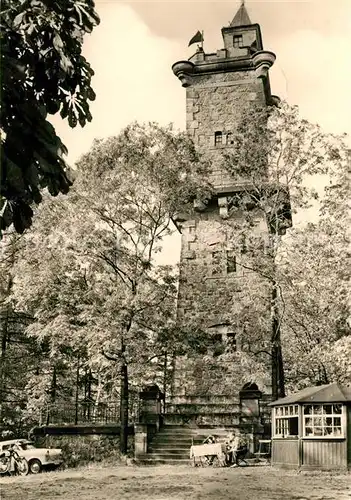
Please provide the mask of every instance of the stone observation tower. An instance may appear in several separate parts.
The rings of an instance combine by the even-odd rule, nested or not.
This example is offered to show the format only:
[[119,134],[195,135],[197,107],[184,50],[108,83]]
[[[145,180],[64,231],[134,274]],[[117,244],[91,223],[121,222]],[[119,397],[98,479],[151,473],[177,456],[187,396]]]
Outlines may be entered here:
[[[170,412],[188,414],[184,421],[190,422],[192,413],[196,423],[221,425],[240,424],[244,409],[236,405],[244,385],[254,399],[261,397],[261,390],[268,396],[270,391],[270,369],[267,365],[267,376],[264,382],[255,378],[254,365],[250,366],[250,355],[253,347],[245,337],[245,324],[240,318],[240,311],[244,309],[246,291],[252,282],[257,290],[257,297],[270,298],[269,286],[245,265],[247,256],[238,228],[245,219],[245,212],[236,211],[234,215],[231,209],[232,197],[244,196],[247,191],[246,179],[236,179],[222,165],[223,153],[230,152],[235,140],[235,132],[243,110],[251,105],[269,106],[276,105],[279,99],[271,94],[268,71],[276,59],[272,52],[263,50],[263,45],[260,26],[251,22],[244,4],[242,4],[229,26],[221,29],[225,47],[207,55],[201,46],[190,59],[177,62],[171,68],[186,90],[186,127],[199,151],[206,153],[211,162],[210,182],[214,188],[214,194],[210,200],[194,202],[193,210],[189,213],[180,215],[176,222],[182,234],[178,307],[178,321],[180,325],[193,325],[206,332],[213,346],[197,355],[179,356],[175,361]],[[269,230],[264,216],[250,206],[253,223],[247,236],[269,243]],[[234,351],[249,351],[246,357],[248,369],[236,365]],[[257,327],[257,345],[264,344],[267,331],[258,324],[250,326],[252,345],[252,330]],[[263,323],[270,324],[271,309],[265,305]],[[256,410],[247,413],[260,421]]]

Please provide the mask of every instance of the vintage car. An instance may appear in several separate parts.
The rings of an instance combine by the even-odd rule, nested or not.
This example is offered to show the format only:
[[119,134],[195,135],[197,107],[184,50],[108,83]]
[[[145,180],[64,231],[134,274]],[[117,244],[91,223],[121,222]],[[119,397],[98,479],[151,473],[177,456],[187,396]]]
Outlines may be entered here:
[[43,448],[37,448],[31,441],[24,439],[18,439],[14,440],[9,440],[0,442],[0,454],[13,446],[20,456],[24,457],[28,461],[29,470],[32,474],[36,474],[40,472],[43,467],[52,467],[61,465],[63,461],[62,453],[61,449]]

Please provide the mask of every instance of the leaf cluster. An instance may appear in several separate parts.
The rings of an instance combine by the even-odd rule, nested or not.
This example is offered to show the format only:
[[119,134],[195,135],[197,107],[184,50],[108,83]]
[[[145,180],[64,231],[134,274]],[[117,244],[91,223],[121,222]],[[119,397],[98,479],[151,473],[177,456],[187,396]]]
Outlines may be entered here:
[[41,189],[47,187],[50,193],[55,196],[60,192],[67,193],[71,184],[63,157],[68,152],[47,118],[47,114],[55,114],[60,111],[62,118],[67,118],[70,126],[75,127],[78,123],[82,126],[92,119],[88,102],[96,97],[90,85],[93,70],[82,54],[82,38],[85,33],[90,33],[99,22],[92,0],[65,0],[57,3],[47,0],[4,0],[1,5],[1,124],[0,231],[14,223],[16,231],[20,233],[30,226],[33,214],[31,204],[41,202]]
[[[114,391],[119,377],[121,363],[127,363],[131,385],[141,384],[151,377],[152,370],[160,364],[160,357],[179,349],[187,331],[174,336],[177,287],[177,274],[173,268],[159,265],[156,259],[164,238],[173,232],[172,217],[179,208],[209,190],[206,178],[207,163],[201,159],[187,136],[153,124],[144,125],[132,124],[115,137],[95,142],[89,152],[80,159],[73,188],[66,196],[46,197],[38,208],[33,226],[23,237],[25,244],[14,270],[14,289],[12,298],[17,307],[32,310],[35,320],[27,332],[40,343],[47,345],[47,356],[51,366],[67,366],[67,378],[74,372],[73,354],[79,355],[81,365],[90,369],[102,388],[100,393],[106,398],[109,390]],[[195,348],[196,341],[194,333],[194,341],[188,341],[188,350]]]
[[271,108],[249,107],[244,109],[235,132],[233,145],[228,152],[223,154],[222,165],[236,180],[247,187],[247,199],[243,208],[258,207],[271,221],[272,228],[276,222],[275,218],[286,218],[287,212],[310,207],[312,199],[317,199],[319,195],[313,184],[314,177],[328,174],[332,165],[338,165],[344,162],[345,138],[326,133],[318,126],[300,117],[298,108],[282,102],[279,107]]

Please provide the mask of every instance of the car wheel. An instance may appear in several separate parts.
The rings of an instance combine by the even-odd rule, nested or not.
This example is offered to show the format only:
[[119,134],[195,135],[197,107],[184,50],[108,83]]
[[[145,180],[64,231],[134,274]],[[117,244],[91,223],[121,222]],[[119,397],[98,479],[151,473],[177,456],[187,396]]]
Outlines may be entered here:
[[40,461],[41,460],[35,459],[31,461],[30,461],[29,465],[29,469],[30,473],[35,474],[41,473],[42,465]]

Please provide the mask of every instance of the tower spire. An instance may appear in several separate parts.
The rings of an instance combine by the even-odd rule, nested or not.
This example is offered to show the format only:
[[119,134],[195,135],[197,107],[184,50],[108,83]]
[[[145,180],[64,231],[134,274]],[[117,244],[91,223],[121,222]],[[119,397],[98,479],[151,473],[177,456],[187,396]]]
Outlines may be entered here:
[[230,24],[230,27],[237,27],[242,26],[251,25],[252,23],[248,14],[247,10],[245,6],[245,0],[241,0],[241,4],[239,9]]

